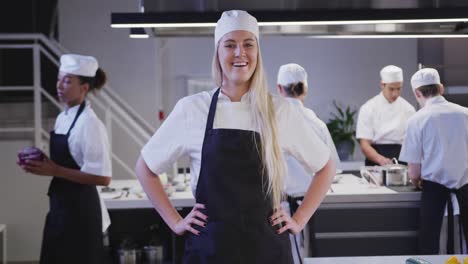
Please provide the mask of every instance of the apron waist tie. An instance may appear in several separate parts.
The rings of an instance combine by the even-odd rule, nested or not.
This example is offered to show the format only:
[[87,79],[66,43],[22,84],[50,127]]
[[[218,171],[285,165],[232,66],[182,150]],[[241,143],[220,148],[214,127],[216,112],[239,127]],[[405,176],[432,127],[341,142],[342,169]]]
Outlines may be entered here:
[[448,212],[448,234],[447,249],[447,254],[454,254],[454,212],[451,193],[457,194],[457,190],[455,189],[449,189],[448,202],[447,206]]

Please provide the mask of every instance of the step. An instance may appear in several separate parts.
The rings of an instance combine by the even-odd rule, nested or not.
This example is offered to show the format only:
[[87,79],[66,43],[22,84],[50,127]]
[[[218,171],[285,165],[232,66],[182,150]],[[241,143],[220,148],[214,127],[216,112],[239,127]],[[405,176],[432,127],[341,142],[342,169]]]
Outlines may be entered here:
[[[3,122],[7,121],[16,120],[26,120],[34,118],[34,104],[31,102],[4,102],[0,104],[0,127]],[[54,118],[58,115],[60,111],[55,105],[50,102],[43,102],[41,106],[42,106],[42,117],[47,118]]]
[[[0,132],[0,141],[13,140],[34,139],[34,130],[30,131],[22,131],[20,132],[16,131],[19,127],[20,129],[33,128],[34,126],[34,120],[30,119],[25,120],[0,120],[0,129],[4,130]],[[48,118],[42,120],[42,126],[44,130],[48,132],[52,130],[54,126],[55,122],[55,118]],[[11,130],[9,131],[3,131],[5,130]]]

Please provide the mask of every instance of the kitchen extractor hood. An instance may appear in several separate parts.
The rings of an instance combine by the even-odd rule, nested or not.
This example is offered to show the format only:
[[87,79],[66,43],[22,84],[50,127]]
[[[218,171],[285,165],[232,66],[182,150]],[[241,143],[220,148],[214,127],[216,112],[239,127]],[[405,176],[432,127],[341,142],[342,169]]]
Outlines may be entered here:
[[[417,36],[442,37],[446,36],[461,37],[468,37],[468,1],[411,1],[394,0],[366,1],[316,1],[254,0],[241,0],[235,1],[235,5],[226,0],[205,0],[193,1],[179,0],[165,1],[157,0],[147,1],[139,0],[139,10],[146,12],[132,13],[112,13],[111,18],[111,26],[115,28],[146,28],[149,33],[154,36],[204,36],[213,34],[215,24],[222,11],[228,9],[240,9],[247,10],[257,18],[262,34],[277,35],[299,35],[316,37],[343,36],[396,36],[404,37]],[[444,2],[443,6],[436,2]]]

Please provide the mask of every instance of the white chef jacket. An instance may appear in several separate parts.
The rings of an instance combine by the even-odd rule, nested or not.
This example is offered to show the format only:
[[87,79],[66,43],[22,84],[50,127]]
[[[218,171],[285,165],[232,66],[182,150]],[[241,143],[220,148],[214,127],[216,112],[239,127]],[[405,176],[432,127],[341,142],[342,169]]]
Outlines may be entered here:
[[[73,127],[68,138],[68,143],[71,155],[75,161],[80,166],[81,171],[99,176],[107,176],[111,177],[112,171],[109,143],[105,127],[90,106],[89,102],[86,102],[86,106]],[[56,120],[54,129],[56,134],[66,134],[68,131],[76,115],[80,105],[76,105],[60,113]],[[100,198],[102,216],[102,222],[103,232],[110,226],[110,218],[106,207],[101,196]]]
[[[210,103],[216,89],[203,92],[180,99],[172,112],[141,151],[142,158],[153,173],[158,174],[169,171],[173,163],[184,156],[189,156],[191,164],[191,189],[195,196],[201,162],[201,154]],[[318,171],[326,164],[330,156],[330,152],[317,136],[310,136],[316,134],[305,122],[297,107],[287,101],[283,98],[278,96],[272,96],[276,113],[278,140],[281,148],[284,152],[293,156],[311,173]],[[247,100],[248,93],[243,96],[240,102],[233,102],[220,91],[215,114],[213,128],[236,129],[254,131],[259,131],[253,124]]]
[[426,105],[410,118],[406,135],[402,148],[399,159],[406,162],[411,163],[421,164],[421,178],[441,184],[449,188],[459,188],[468,183],[468,108],[463,107],[446,101],[444,97],[440,96],[436,96],[427,100]]
[[[285,191],[288,195],[295,196],[304,194],[307,190],[312,180],[314,175],[307,172],[304,168],[295,158],[290,155],[284,155],[287,163],[288,173],[285,182]],[[331,154],[331,157],[336,167],[340,168],[340,160],[330,133],[325,123],[319,119],[313,110],[306,108],[300,100],[295,98],[285,98],[298,107],[302,113],[306,121],[314,131],[315,133],[328,148]]]
[[401,144],[403,140],[408,119],[415,113],[415,108],[400,96],[395,102],[391,103],[384,97],[382,92],[368,100],[365,104],[361,106],[358,117],[356,132],[356,137],[359,139],[366,139],[370,140],[375,144]]

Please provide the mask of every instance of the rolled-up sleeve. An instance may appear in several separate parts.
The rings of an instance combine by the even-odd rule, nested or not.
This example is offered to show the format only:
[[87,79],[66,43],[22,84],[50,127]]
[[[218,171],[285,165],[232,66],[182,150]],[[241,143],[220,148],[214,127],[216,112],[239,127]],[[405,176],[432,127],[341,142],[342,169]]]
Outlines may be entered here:
[[372,125],[372,114],[373,114],[371,110],[367,105],[363,105],[360,110],[359,113],[357,122],[356,133],[356,138],[360,139],[364,139],[373,140],[374,136],[374,131]]
[[422,154],[423,152],[422,147],[421,132],[417,125],[417,122],[409,120],[407,128],[406,135],[403,142],[402,147],[400,154],[399,159],[406,162],[420,164],[422,160]]
[[81,167],[81,171],[99,176],[104,176],[111,177],[112,173],[112,166],[111,162],[109,141],[108,139],[107,132],[103,124],[99,119],[95,118],[90,118],[87,125],[83,127],[83,138],[85,138],[84,142],[81,146],[81,151],[83,154],[83,164]]
[[299,161],[306,171],[310,173],[315,173],[323,168],[330,158],[330,152],[328,148],[307,122],[307,121],[297,107],[291,104],[286,104],[279,112],[278,129],[279,139],[284,151]]
[[186,154],[187,129],[186,110],[184,99],[180,99],[168,117],[156,132],[142,149],[141,152],[142,157],[149,169],[156,174],[160,174],[169,170],[176,161]]

